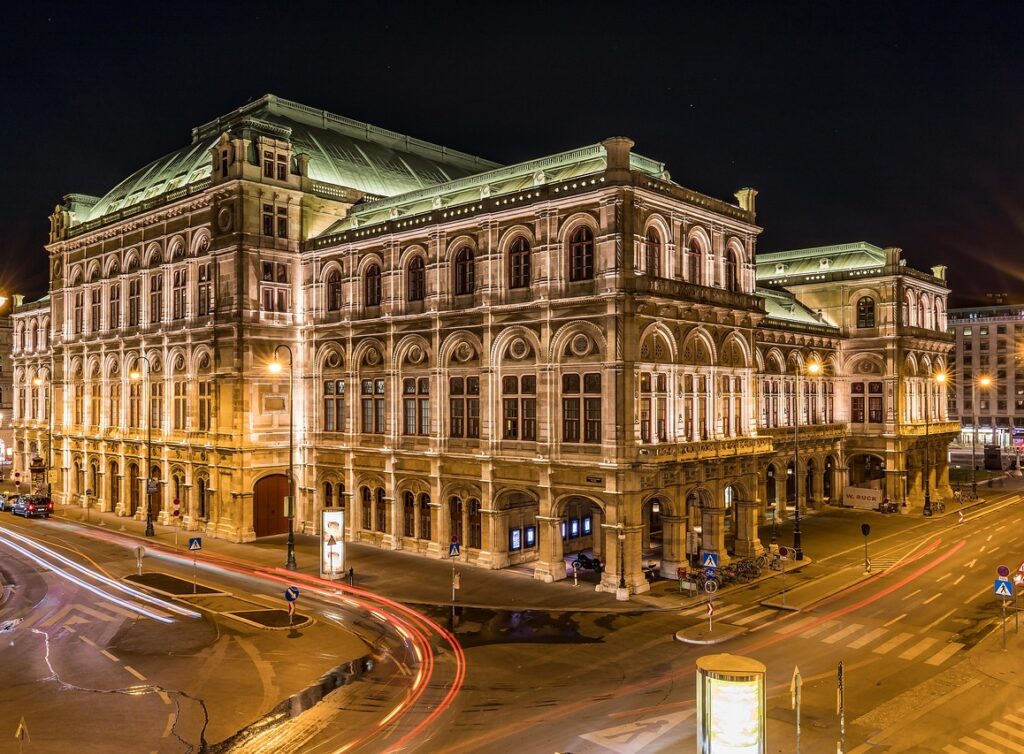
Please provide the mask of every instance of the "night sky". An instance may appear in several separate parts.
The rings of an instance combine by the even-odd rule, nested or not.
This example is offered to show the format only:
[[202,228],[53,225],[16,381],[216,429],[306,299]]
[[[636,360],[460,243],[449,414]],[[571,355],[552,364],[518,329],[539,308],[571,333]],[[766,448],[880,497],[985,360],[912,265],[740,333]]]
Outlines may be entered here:
[[1024,13],[1008,4],[702,3],[332,3],[216,4],[168,3],[166,13],[103,9],[105,4],[28,4],[7,13],[0,60],[5,81],[0,216],[0,290],[45,293],[47,216],[64,193],[102,194],[138,167],[190,142],[190,129],[268,92],[505,163],[533,158],[619,135],[632,136],[640,153],[665,162],[677,183],[726,200],[743,185],[757,187],[761,252],[860,240],[903,247],[913,266],[949,265],[955,304],[987,292],[1024,293],[1024,149],[1024,44],[1020,36]]

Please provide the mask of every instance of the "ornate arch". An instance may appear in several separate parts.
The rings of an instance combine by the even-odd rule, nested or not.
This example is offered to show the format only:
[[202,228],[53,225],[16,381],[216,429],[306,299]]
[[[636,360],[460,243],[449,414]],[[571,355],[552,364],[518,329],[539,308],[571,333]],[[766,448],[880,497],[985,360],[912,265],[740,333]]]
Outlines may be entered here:
[[584,320],[573,320],[561,326],[551,339],[550,349],[548,357],[550,363],[562,363],[565,359],[563,354],[575,336],[583,334],[590,338],[591,346],[589,351],[583,348],[572,347],[573,353],[579,356],[589,356],[595,353],[593,346],[596,346],[596,361],[607,359],[608,349],[608,343],[602,330],[594,323]]
[[854,377],[865,375],[869,375],[886,376],[886,368],[884,359],[877,354],[869,353],[858,353],[850,356],[846,362],[844,372],[847,376]]
[[208,372],[212,370],[214,361],[214,355],[212,350],[209,346],[203,345],[194,347],[191,358],[191,362],[189,366],[191,374],[196,375]]
[[907,372],[906,376],[914,377],[918,375],[918,362],[914,354],[911,352],[906,355],[905,364]]
[[209,248],[211,241],[211,237],[209,231],[202,229],[193,234],[190,246],[190,254],[196,256],[205,253]]
[[[691,329],[685,336],[680,354],[680,363],[699,366],[708,366],[718,363],[718,356],[713,337],[701,325]],[[707,358],[702,360],[705,353]]]
[[[674,334],[663,322],[657,321],[649,324],[644,328],[639,339],[640,349],[640,360],[645,362],[662,363],[676,363],[679,353]],[[655,339],[661,339],[667,345],[668,354],[659,355]]]
[[737,236],[729,236],[726,242],[723,250],[723,254],[731,250],[736,254],[736,258],[739,275],[743,265],[747,263],[747,254],[744,245]]
[[168,257],[168,261],[174,261],[185,257],[187,248],[184,237],[180,234],[176,234],[167,241]]
[[504,362],[508,357],[514,362],[520,359],[513,353],[509,355],[508,351],[514,341],[523,340],[533,352],[533,359],[528,359],[528,351],[520,358],[524,362],[537,360],[541,353],[541,344],[538,335],[530,328],[520,325],[513,325],[502,330],[494,339],[491,344],[490,363],[496,365]]
[[346,365],[344,345],[336,341],[329,341],[320,345],[316,353],[314,364],[315,374],[321,374],[334,370],[343,370]]
[[100,262],[94,259],[87,264],[86,275],[86,281],[90,283],[97,282],[101,276]]
[[393,349],[392,368],[397,371],[401,371],[406,361],[415,367],[432,367],[432,349],[428,341],[420,335],[407,335],[400,340]]
[[103,276],[109,278],[120,274],[120,264],[119,255],[115,254],[110,254],[104,261]]
[[161,245],[157,242],[153,242],[147,247],[145,257],[145,263],[147,267],[153,267],[162,264],[163,261]]
[[438,366],[445,368],[449,367],[453,359],[463,362],[472,361],[473,355],[463,358],[466,354],[464,349],[459,349],[460,343],[467,343],[479,360],[483,361],[485,355],[482,343],[476,335],[466,330],[459,330],[448,335],[442,343],[439,351],[437,360]]
[[721,366],[729,366],[741,368],[748,368],[751,363],[751,355],[748,343],[734,331],[727,334],[723,340],[720,352],[720,358],[719,362]]
[[505,503],[505,499],[514,495],[521,495],[527,497],[535,504],[540,505],[540,497],[536,492],[526,487],[511,486],[509,487],[504,487],[493,496],[492,500],[493,508],[500,510]]
[[558,244],[563,248],[572,234],[579,226],[584,225],[588,226],[593,233],[596,241],[600,231],[600,227],[598,219],[591,213],[584,211],[579,211],[570,215],[562,221],[558,231],[557,238]]
[[399,266],[404,271],[415,256],[423,256],[425,263],[429,262],[429,254],[425,245],[421,243],[413,243],[401,251],[399,258]]
[[[356,267],[356,276],[362,281],[368,267],[372,264],[376,264],[381,268],[382,275],[387,271],[382,253],[377,251],[372,251],[364,254],[359,260]],[[363,298],[360,295],[360,300]]]
[[141,264],[139,252],[137,248],[132,248],[125,252],[124,268],[124,272],[129,272],[135,269],[138,269]]
[[475,258],[479,252],[477,241],[473,236],[467,233],[461,233],[451,240],[446,246],[443,258],[445,262],[449,265],[453,264],[456,253],[462,249],[468,247],[472,252]]
[[464,501],[473,498],[480,500],[482,497],[482,491],[480,487],[473,484],[467,480],[456,479],[446,483],[442,488],[438,503],[445,503],[452,497],[458,497]]
[[701,224],[693,223],[685,233],[684,242],[684,246],[688,247],[693,240],[697,241],[703,253],[708,254],[712,249],[712,242],[710,234]]
[[340,261],[332,258],[324,263],[323,267],[321,270],[319,282],[326,283],[333,272],[337,272],[343,281],[344,277],[344,271]]
[[[365,368],[383,368],[387,362],[388,351],[385,345],[380,339],[372,337],[362,338],[353,349],[351,359],[351,365],[354,371],[360,371]],[[372,363],[375,357],[380,359],[376,363]],[[372,356],[375,350],[377,357]]]
[[517,238],[521,236],[525,238],[531,250],[535,249],[537,245],[536,237],[534,231],[528,226],[522,223],[518,223],[509,227],[502,231],[499,237],[497,245],[498,254],[504,259],[513,241]]

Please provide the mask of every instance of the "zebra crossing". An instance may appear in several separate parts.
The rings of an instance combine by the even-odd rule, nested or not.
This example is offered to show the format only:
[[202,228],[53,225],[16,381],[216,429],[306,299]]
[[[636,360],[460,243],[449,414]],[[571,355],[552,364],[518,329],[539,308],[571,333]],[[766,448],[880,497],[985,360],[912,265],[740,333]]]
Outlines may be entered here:
[[922,661],[926,664],[937,667],[954,657],[965,645],[958,642],[947,642],[939,647],[939,638],[908,632],[898,632],[894,629],[883,627],[870,628],[862,624],[855,623],[843,626],[837,620],[826,620],[813,616],[808,616],[788,625],[775,629],[776,633],[797,636],[802,639],[815,639],[825,644],[837,645],[841,644],[847,648],[857,650],[868,648],[875,654],[882,655],[892,654],[900,659],[908,661]]
[[962,737],[954,744],[948,744],[941,750],[945,754],[995,754],[1004,754],[1008,752],[1024,752],[1024,706],[975,731],[971,735]]

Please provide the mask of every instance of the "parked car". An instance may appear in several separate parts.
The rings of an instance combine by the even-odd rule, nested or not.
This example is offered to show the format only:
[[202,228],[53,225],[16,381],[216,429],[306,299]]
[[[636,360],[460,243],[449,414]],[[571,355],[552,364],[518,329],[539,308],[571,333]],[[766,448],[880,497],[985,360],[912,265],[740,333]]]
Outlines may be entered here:
[[18,496],[16,493],[0,493],[0,511],[10,512],[12,510],[13,504]]
[[52,513],[54,508],[53,502],[45,497],[27,495],[23,495],[16,498],[11,508],[11,512],[17,515],[21,515],[27,518],[34,517],[39,517],[48,518]]

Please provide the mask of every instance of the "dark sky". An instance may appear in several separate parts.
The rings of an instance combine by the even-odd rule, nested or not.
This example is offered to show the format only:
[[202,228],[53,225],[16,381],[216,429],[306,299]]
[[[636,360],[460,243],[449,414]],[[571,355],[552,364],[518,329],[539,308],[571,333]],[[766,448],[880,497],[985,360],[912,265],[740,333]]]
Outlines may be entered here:
[[726,200],[741,186],[757,187],[761,251],[861,240],[903,247],[915,267],[948,264],[955,297],[992,291],[1024,291],[1024,149],[1024,44],[1020,36],[1024,14],[1007,3],[684,3],[549,3],[328,3],[321,11],[312,3],[166,4],[168,11],[105,10],[106,4],[21,4],[21,11],[7,11],[0,61],[5,85],[0,180],[0,289],[44,293],[47,215],[65,192],[103,193],[138,167],[190,141],[190,128],[268,92],[503,162],[519,161],[625,134],[637,141],[636,151],[666,162],[674,181]]

